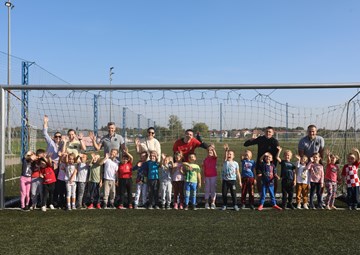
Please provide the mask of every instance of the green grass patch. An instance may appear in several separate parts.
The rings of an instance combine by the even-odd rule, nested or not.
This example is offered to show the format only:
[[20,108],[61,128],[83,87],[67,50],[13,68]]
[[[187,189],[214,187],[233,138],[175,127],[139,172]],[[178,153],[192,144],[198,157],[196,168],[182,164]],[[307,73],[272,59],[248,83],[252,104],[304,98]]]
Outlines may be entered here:
[[252,254],[318,254],[354,252],[358,249],[357,238],[350,238],[356,236],[360,225],[358,218],[359,211],[307,211],[301,210],[279,212],[271,209],[260,212],[247,210],[222,212],[218,210],[178,211],[146,210],[81,210],[66,212],[60,210],[43,212],[39,211],[25,212],[10,210],[0,211],[0,222],[2,229],[0,235],[1,241],[1,250],[3,254],[36,254],[40,253],[61,254],[73,253],[106,254],[122,253],[127,254],[197,254],[227,254],[231,253]]

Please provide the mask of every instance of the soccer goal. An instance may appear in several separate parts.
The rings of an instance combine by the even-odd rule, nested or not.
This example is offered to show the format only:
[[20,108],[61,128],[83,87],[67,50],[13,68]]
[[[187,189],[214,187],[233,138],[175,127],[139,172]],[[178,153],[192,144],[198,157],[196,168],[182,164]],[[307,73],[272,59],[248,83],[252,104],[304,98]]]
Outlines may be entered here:
[[[215,144],[220,154],[224,143],[228,143],[235,151],[238,161],[244,149],[244,141],[254,136],[263,134],[264,128],[270,126],[275,127],[275,134],[282,147],[297,153],[297,143],[306,133],[306,127],[310,124],[315,124],[318,128],[318,134],[325,138],[326,147],[343,159],[346,152],[352,148],[358,146],[359,132],[359,96],[354,91],[353,96],[341,103],[334,105],[330,103],[314,107],[307,100],[307,93],[315,89],[321,98],[321,91],[337,93],[342,90],[355,91],[360,85],[356,83],[347,84],[270,84],[196,85],[190,84],[178,85],[26,85],[1,86],[0,97],[1,109],[0,128],[1,144],[0,148],[1,190],[1,208],[4,208],[5,190],[7,195],[20,194],[16,179],[21,173],[20,159],[26,150],[47,149],[42,133],[43,119],[47,114],[50,137],[56,132],[61,132],[64,136],[70,128],[84,134],[88,152],[94,149],[87,138],[91,131],[99,137],[107,133],[107,123],[111,121],[116,123],[117,132],[123,136],[131,153],[135,154],[135,138],[146,136],[147,127],[155,127],[156,137],[160,142],[164,153],[171,155],[173,142],[184,135],[184,130],[191,129],[199,133],[204,141]],[[288,100],[288,95],[274,100],[274,91],[281,91],[286,95],[293,94],[295,89],[299,100]],[[206,151],[198,149],[199,164],[206,157]],[[6,107],[6,97],[11,97],[11,107]],[[11,115],[11,123],[6,122],[7,113]],[[251,148],[256,158],[256,148]],[[9,136],[7,130],[11,131]]]

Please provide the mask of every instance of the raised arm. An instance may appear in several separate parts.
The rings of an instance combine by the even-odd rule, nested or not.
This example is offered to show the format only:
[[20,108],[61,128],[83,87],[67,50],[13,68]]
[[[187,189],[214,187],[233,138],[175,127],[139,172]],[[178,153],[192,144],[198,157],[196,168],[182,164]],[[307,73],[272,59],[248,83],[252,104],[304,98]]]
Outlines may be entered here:
[[224,159],[223,157],[224,161],[226,161],[228,152],[229,151],[229,147],[227,143],[226,143],[223,145],[224,149]]
[[97,144],[96,139],[96,137],[93,132],[89,132],[89,136],[93,144],[94,148],[98,151],[101,149],[101,145]]
[[86,150],[86,146],[84,142],[83,141],[83,136],[84,138],[83,133],[79,133],[78,138],[79,141],[81,146],[81,150]]
[[281,161],[280,155],[282,150],[282,147],[278,146],[277,145],[278,152],[277,150],[276,158],[279,163],[281,163],[282,159]]

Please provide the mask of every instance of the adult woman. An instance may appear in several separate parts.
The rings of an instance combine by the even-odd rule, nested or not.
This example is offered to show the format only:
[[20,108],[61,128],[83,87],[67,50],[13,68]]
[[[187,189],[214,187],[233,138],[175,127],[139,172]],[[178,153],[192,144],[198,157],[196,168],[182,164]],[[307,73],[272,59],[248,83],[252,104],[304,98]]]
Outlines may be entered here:
[[159,156],[158,159],[160,163],[161,157],[160,158],[161,152],[161,146],[159,142],[155,137],[155,131],[154,127],[149,127],[147,130],[147,136],[143,139],[141,140],[137,138],[135,140],[137,153],[140,154],[143,152],[147,152],[149,156],[150,155],[150,151],[156,151]]

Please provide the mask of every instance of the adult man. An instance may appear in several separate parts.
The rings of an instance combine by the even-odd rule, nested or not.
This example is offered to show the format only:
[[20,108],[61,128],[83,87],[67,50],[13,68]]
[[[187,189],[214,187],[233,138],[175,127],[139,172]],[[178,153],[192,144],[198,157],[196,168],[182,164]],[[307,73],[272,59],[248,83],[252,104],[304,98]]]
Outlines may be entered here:
[[173,148],[173,152],[175,153],[177,152],[181,152],[184,158],[182,159],[186,162],[188,162],[188,155],[194,153],[196,148],[199,147],[206,149],[209,147],[206,143],[198,140],[201,138],[194,138],[194,133],[192,129],[187,129],[185,132],[185,137],[179,139],[174,143]]
[[93,133],[90,133],[89,136],[91,139],[93,143],[94,148],[98,151],[102,148],[104,149],[104,154],[110,153],[111,149],[116,149],[120,152],[125,150],[126,149],[125,142],[124,138],[120,135],[115,133],[116,129],[115,123],[113,122],[109,122],[107,126],[108,128],[108,134],[104,136],[101,138],[99,143],[97,143],[96,138]]
[[[277,163],[277,158],[276,156],[278,151],[277,147],[279,146],[279,143],[277,139],[273,137],[274,133],[274,128],[270,126],[268,126],[267,128],[266,126],[265,134],[257,137],[256,138],[255,133],[252,138],[246,141],[245,140],[244,146],[247,147],[253,145],[258,145],[256,167],[257,175],[259,172],[260,163],[260,158],[267,152],[269,152],[273,157],[273,163],[276,167]],[[261,191],[261,176],[259,179],[257,176],[257,187],[259,194]],[[277,186],[277,182],[275,182],[274,185],[274,192],[276,195]]]
[[317,135],[317,127],[313,124],[308,126],[307,131],[307,136],[306,136],[301,139],[300,140],[298,144],[298,152],[300,156],[306,155],[309,160],[313,155],[315,153],[320,153],[321,158],[323,158],[324,154],[324,150],[325,142],[323,137]]

